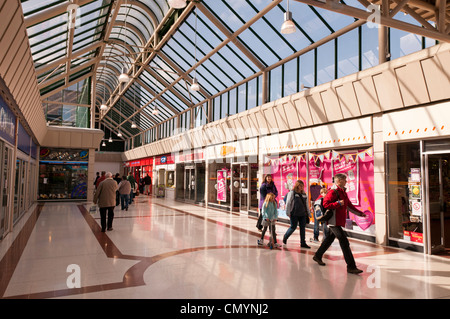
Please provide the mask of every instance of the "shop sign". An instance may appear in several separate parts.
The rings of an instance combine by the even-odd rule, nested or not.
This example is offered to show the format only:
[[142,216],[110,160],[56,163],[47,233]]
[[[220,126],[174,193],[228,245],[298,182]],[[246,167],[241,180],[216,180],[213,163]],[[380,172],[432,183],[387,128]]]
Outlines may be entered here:
[[12,144],[15,144],[15,131],[16,117],[12,111],[11,111],[6,103],[0,95],[0,137]]
[[226,202],[226,183],[227,171],[225,170],[218,170],[217,173],[217,201],[222,202]]
[[164,156],[160,156],[156,157],[156,163],[154,164],[158,165],[175,164],[174,157],[171,155],[162,155]]
[[204,159],[204,155],[203,150],[200,151],[180,154],[176,156],[177,160],[177,163],[184,162],[202,161]]

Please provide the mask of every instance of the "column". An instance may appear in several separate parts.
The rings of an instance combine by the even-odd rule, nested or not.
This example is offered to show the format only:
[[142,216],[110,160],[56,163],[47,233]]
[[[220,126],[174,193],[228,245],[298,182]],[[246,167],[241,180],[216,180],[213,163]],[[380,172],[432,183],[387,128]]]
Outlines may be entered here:
[[88,171],[87,182],[87,202],[91,202],[93,201],[94,193],[95,188],[93,184],[96,176],[96,173],[94,168],[95,166],[95,149],[89,149]]
[[387,225],[387,217],[386,202],[387,198],[386,187],[386,173],[385,160],[386,158],[383,135],[383,130],[382,113],[373,114],[373,138],[374,172],[374,177],[375,223],[376,233],[375,231],[376,243],[384,245],[387,245],[388,232]]

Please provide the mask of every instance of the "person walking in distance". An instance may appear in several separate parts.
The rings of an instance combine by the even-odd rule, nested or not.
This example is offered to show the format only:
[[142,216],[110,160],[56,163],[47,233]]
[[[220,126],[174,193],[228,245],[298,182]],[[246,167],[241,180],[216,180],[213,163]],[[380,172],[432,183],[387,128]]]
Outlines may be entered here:
[[[99,184],[94,196],[94,204],[98,204],[101,220],[101,224],[102,232],[105,232],[106,228],[110,231],[114,229],[112,227],[114,216],[114,210],[116,202],[116,192],[118,188],[117,182],[112,178],[112,173],[108,171],[105,175],[106,179]],[[106,218],[108,212],[108,220]]]
[[131,185],[129,181],[127,180],[127,176],[123,176],[121,181],[118,186],[118,192],[120,193],[121,209],[121,210],[125,210],[128,211],[130,192],[131,194]]
[[144,185],[144,194],[146,195],[150,195],[151,186],[152,184],[152,180],[148,173],[147,174],[143,179]]
[[350,201],[347,195],[345,187],[347,180],[347,176],[344,174],[336,174],[334,177],[334,185],[324,198],[323,205],[325,209],[334,209],[334,216],[328,221],[329,233],[315,254],[313,260],[323,267],[325,264],[322,260],[323,255],[337,237],[347,265],[347,273],[358,274],[363,271],[357,268],[350,246],[348,239],[342,227],[345,226],[347,215],[347,210],[359,216],[363,217],[367,216],[363,212],[359,211]]

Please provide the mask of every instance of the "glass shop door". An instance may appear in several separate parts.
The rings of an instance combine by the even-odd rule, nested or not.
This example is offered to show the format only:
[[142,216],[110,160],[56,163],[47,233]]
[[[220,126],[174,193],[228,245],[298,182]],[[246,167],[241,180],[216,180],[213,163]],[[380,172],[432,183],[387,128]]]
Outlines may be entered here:
[[426,185],[428,233],[428,251],[432,254],[450,254],[450,153],[445,154],[427,154],[425,158],[426,178]]

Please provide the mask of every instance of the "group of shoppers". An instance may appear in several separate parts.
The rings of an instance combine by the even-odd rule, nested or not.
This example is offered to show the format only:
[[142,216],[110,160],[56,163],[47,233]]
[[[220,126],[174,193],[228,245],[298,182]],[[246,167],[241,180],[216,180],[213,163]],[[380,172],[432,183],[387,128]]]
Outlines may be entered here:
[[[324,254],[337,237],[347,265],[347,272],[357,274],[363,272],[356,265],[347,236],[342,227],[344,227],[347,219],[347,210],[359,216],[365,217],[365,214],[359,210],[352,204],[347,195],[345,187],[348,177],[344,174],[336,174],[334,177],[334,183],[330,190],[322,189],[319,197],[322,201],[323,208],[334,210],[333,218],[324,225],[324,238],[320,246],[314,255],[312,259],[321,266],[326,266],[322,259]],[[306,242],[306,224],[309,223],[309,211],[307,203],[308,198],[304,190],[305,185],[303,181],[297,180],[293,189],[289,192],[285,198],[286,210],[287,215],[290,219],[290,227],[283,236],[283,244],[286,245],[289,238],[296,229],[299,224],[300,227],[300,247],[307,249],[311,248]],[[275,225],[278,218],[278,214],[276,198],[279,195],[271,175],[267,174],[260,188],[260,203],[259,207],[260,211],[257,227],[262,231],[261,237],[258,241],[258,245],[263,245],[266,231],[269,229],[274,247],[281,247],[277,242]],[[314,241],[318,241],[319,231],[319,223],[315,217],[314,237]]]
[[127,176],[123,176],[120,179],[120,174],[116,174],[114,178],[112,172],[102,172],[101,177],[98,172],[97,177],[94,183],[95,187],[94,199],[93,200],[94,204],[98,205],[101,219],[101,231],[104,232],[113,230],[112,226],[114,217],[114,208],[119,205],[118,196],[120,199],[121,209],[127,211],[129,206],[133,202],[134,192],[136,188],[136,181],[131,173]]

